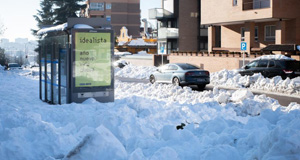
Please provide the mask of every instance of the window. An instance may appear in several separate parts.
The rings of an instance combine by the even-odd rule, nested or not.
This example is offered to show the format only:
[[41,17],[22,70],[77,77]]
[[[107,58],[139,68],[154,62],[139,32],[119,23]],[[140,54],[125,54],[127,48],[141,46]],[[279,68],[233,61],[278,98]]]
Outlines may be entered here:
[[258,31],[258,26],[255,26],[255,41],[258,41],[259,32]]
[[253,68],[257,66],[258,62],[256,61],[250,63],[246,66],[249,68]]
[[111,9],[112,5],[111,3],[106,3],[106,9],[109,10]]
[[268,61],[264,60],[263,60],[259,61],[257,68],[258,67],[267,67],[268,65]]
[[104,3],[90,3],[89,9],[91,10],[95,10],[104,11]]
[[269,61],[269,67],[268,65],[269,69],[271,67],[275,67],[275,62],[273,61]]
[[241,29],[241,41],[245,41],[245,28],[243,26]]
[[177,66],[173,65],[169,65],[168,70],[177,70],[179,68]]
[[237,6],[237,0],[233,0],[233,6]]
[[265,41],[275,41],[275,33],[276,27],[272,25],[268,25],[270,26],[265,26]]
[[111,21],[111,16],[106,16],[106,19],[107,21]]

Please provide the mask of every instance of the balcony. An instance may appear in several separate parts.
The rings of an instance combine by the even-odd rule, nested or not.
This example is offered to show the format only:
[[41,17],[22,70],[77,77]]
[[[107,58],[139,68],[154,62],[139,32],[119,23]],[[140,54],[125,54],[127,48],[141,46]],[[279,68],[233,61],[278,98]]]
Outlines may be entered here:
[[177,39],[179,36],[179,29],[177,28],[159,28],[158,31],[158,39]]
[[156,20],[167,18],[173,18],[174,14],[173,13],[161,8],[156,8],[152,9],[149,9],[149,19],[158,19]]
[[243,10],[248,10],[259,9],[266,8],[270,8],[270,0],[255,0],[249,1],[251,2],[245,0],[243,3]]

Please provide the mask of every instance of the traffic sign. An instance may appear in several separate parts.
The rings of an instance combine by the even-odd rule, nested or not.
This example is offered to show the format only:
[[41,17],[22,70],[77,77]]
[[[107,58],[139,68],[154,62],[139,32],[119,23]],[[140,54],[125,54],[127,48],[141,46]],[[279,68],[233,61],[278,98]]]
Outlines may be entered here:
[[246,51],[247,49],[247,43],[245,42],[241,42],[241,49],[242,51]]
[[160,51],[162,55],[164,52],[164,46],[161,46]]

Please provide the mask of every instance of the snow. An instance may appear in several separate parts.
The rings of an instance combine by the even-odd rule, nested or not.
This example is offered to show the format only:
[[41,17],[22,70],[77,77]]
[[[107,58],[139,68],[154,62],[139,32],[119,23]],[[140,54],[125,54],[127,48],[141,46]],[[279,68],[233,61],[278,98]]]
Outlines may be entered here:
[[[38,35],[40,35],[45,34],[49,32],[62,31],[66,30],[66,29],[68,26],[68,24],[66,23],[63,24],[51,27],[44,28],[38,31],[37,34]],[[73,28],[78,29],[92,29],[94,28],[90,26],[85,24],[77,24],[73,26]]]
[[[126,63],[130,65],[127,65],[121,69],[117,68],[115,71],[115,76],[122,77],[130,78],[143,79],[149,79],[150,75],[155,71],[156,71],[157,68],[153,66],[154,67],[148,66],[136,66],[128,63]],[[123,63],[125,62],[123,61],[122,61]]]
[[91,25],[81,24],[75,24],[73,28],[78,29],[93,29],[93,27],[89,26]]
[[[91,98],[80,104],[50,105],[41,101],[39,97],[39,83],[36,76],[28,74],[33,70],[9,71],[0,70],[0,159],[40,159],[44,160],[65,159],[127,159],[131,160],[142,159],[154,160],[159,159],[185,160],[196,159],[214,160],[241,159],[300,159],[300,104],[292,103],[287,107],[280,106],[276,100],[269,98],[264,95],[253,95],[249,90],[243,89],[235,91],[231,91],[215,88],[211,91],[197,92],[188,87],[183,88],[164,84],[141,84],[115,82],[115,103],[100,103]],[[182,125],[182,129],[176,130],[177,125]]]
[[150,43],[145,42],[143,39],[139,38],[140,39],[135,39],[130,41],[128,44],[128,46],[156,46],[156,44]]
[[282,55],[263,55],[265,56],[261,56],[255,59],[256,60],[267,60],[271,59],[278,60],[295,60],[295,59]]
[[292,95],[300,95],[300,77],[294,78],[295,79],[290,79],[288,78],[284,80],[279,76],[278,76],[271,78],[265,78],[259,73],[260,74],[255,74],[252,76],[241,76],[236,69],[231,71],[227,70],[221,70],[223,71],[216,72],[211,74],[211,84],[215,86],[242,88],[243,88],[247,87],[254,90],[260,90],[272,92],[282,93]]
[[120,56],[131,55],[133,53],[127,52],[114,52],[114,55]]
[[37,35],[42,35],[48,33],[48,32],[61,31],[65,30],[68,26],[68,24],[66,23],[63,24],[51,27],[45,28],[42,29],[37,32]]
[[[284,80],[279,76],[271,78],[265,78],[260,74],[255,74],[252,76],[241,76],[238,72],[238,70],[222,70],[222,71],[211,73],[210,78],[211,81],[210,84],[211,85],[228,88],[248,88],[254,91],[259,90],[257,91],[262,91],[273,92],[297,96],[300,95],[300,77],[292,79],[288,78]],[[148,79],[152,73],[156,71],[157,67],[146,67],[136,66],[131,64],[127,66],[122,69],[116,69],[116,76],[120,77],[124,77],[142,79]],[[224,98],[223,96],[219,98]]]

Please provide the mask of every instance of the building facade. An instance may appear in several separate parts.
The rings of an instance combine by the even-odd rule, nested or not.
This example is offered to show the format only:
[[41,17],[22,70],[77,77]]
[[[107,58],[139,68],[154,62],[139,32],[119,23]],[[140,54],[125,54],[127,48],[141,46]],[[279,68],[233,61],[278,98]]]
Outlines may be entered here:
[[88,0],[87,3],[87,7],[86,16],[89,17],[97,17],[106,18],[107,20],[111,22],[112,27],[115,33],[115,36],[119,36],[121,28],[124,26],[128,29],[128,34],[130,35],[134,38],[140,37],[140,0]]
[[190,1],[182,0],[162,0],[162,8],[149,9],[149,19],[157,19],[158,37],[157,35],[158,43],[158,53],[169,54],[174,51],[192,51],[207,50],[207,28],[204,26],[200,26],[200,11],[201,7],[200,0],[188,0]]
[[[208,51],[226,50],[227,51],[240,51],[241,42],[247,42],[247,52],[249,53],[257,51],[260,51],[266,47],[273,45],[283,46],[289,44],[293,44],[296,46],[300,44],[300,11],[299,13],[300,4],[300,0],[221,0],[201,0],[201,25],[209,25],[208,32]],[[280,54],[281,52],[274,52]]]

